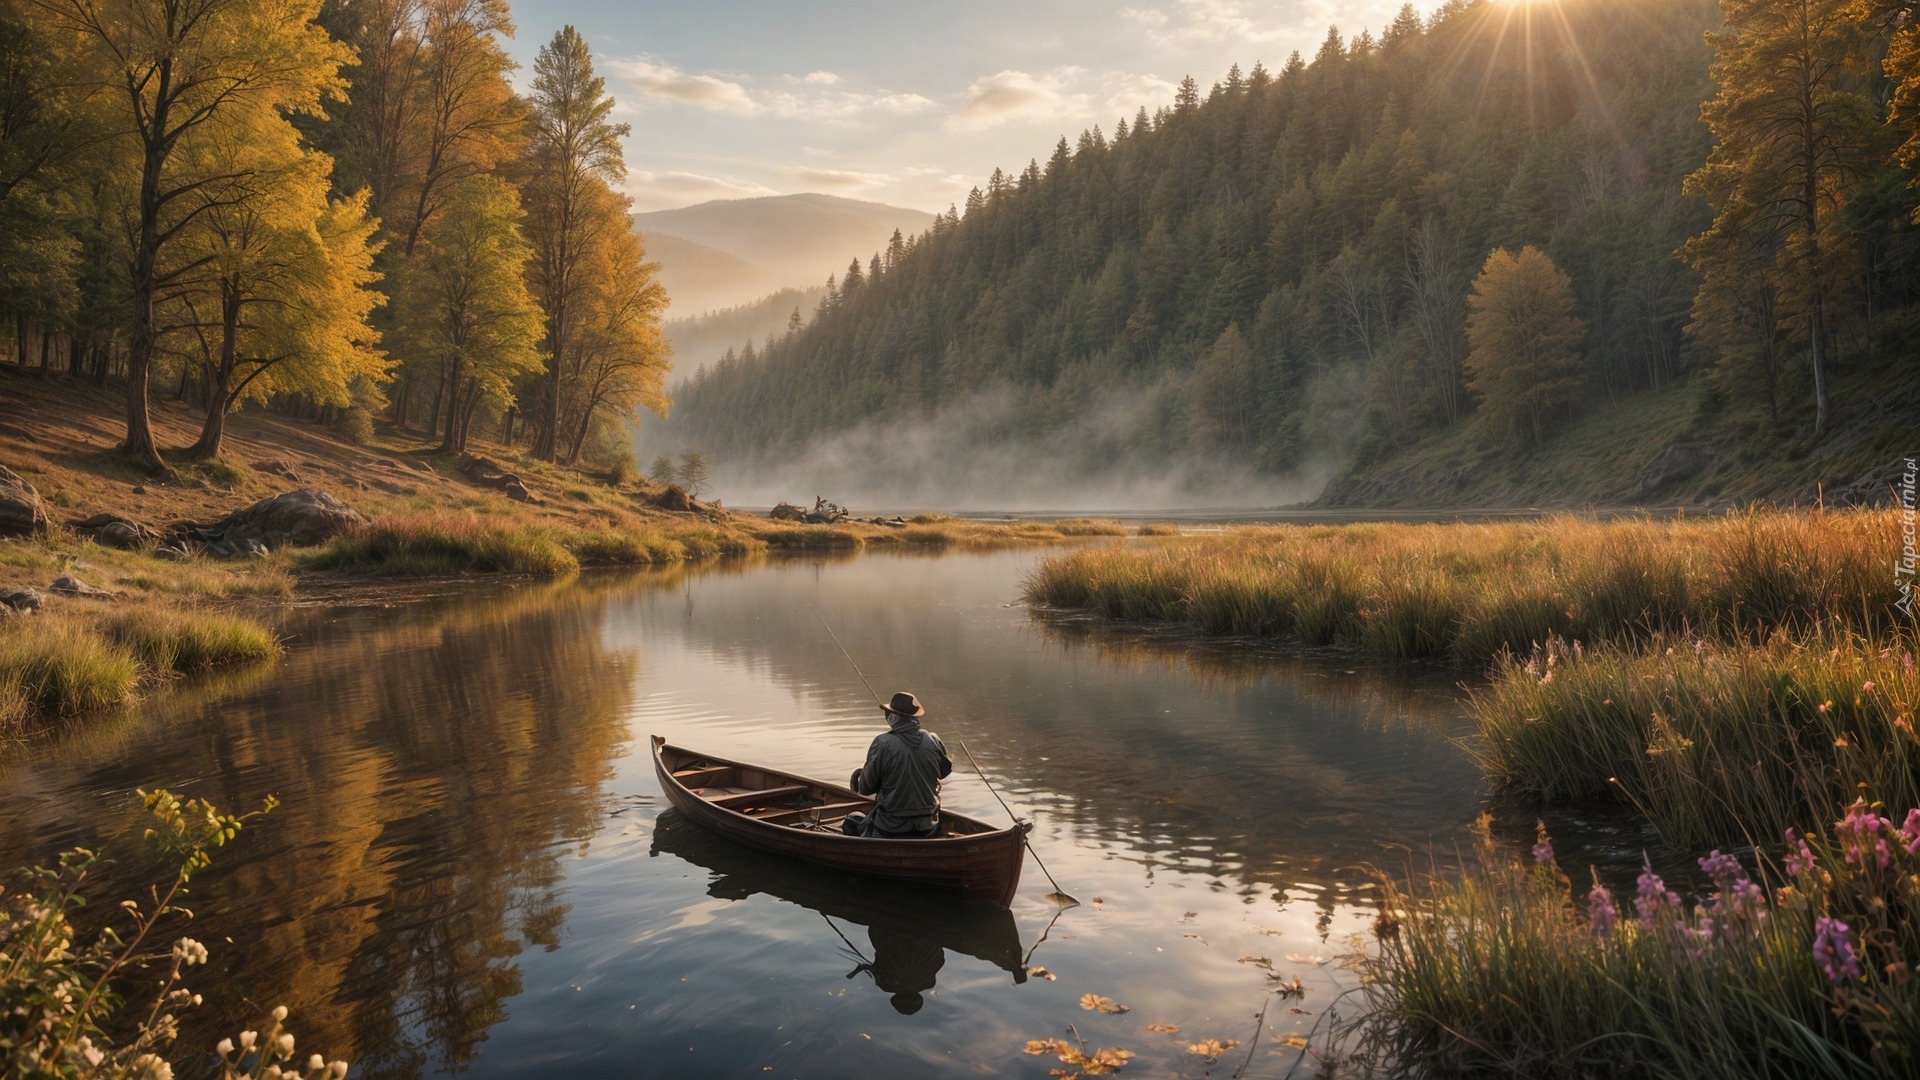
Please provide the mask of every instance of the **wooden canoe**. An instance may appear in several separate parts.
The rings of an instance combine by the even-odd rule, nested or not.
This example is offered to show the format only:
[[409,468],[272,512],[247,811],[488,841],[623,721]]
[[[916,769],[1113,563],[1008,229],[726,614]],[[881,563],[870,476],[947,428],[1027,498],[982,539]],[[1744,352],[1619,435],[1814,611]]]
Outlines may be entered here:
[[[667,808],[655,819],[650,854],[672,856],[710,872],[707,895],[732,902],[761,894],[821,913],[841,925],[835,927],[859,944],[863,927],[869,943],[877,946],[906,939],[932,943],[950,954],[969,956],[1009,972],[1015,984],[1028,980],[1018,928],[1009,909],[989,901],[929,892],[913,885],[846,874],[809,862],[775,857],[734,842],[694,822],[675,808]],[[832,945],[833,929],[814,924],[823,944]]]
[[1002,828],[942,809],[940,836],[927,839],[883,839],[846,836],[840,826],[847,813],[871,811],[873,800],[845,787],[778,770],[669,746],[661,736],[651,737],[657,777],[668,800],[688,818],[741,844],[842,870],[935,888],[1008,906],[1016,892],[1023,863],[1029,821]]

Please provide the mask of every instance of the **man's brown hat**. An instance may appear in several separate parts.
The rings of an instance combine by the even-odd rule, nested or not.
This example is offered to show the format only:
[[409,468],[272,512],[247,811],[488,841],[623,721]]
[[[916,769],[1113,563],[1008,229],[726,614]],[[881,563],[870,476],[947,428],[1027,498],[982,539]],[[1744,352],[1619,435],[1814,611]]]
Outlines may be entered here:
[[906,717],[918,717],[924,715],[924,709],[914,694],[906,692],[897,692],[887,705],[883,707],[884,711]]

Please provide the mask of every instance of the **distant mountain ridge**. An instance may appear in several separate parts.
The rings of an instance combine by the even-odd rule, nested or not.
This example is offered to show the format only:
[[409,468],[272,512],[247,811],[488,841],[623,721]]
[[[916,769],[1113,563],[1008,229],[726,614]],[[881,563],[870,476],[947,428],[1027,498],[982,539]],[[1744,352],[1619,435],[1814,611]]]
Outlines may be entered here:
[[672,318],[693,317],[748,302],[787,287],[788,279],[746,259],[684,237],[661,232],[642,231],[642,238],[649,259],[662,265],[659,276],[672,302],[669,313]]
[[674,317],[685,318],[753,301],[783,287],[811,288],[822,284],[829,274],[843,273],[849,260],[883,249],[895,229],[912,236],[932,226],[933,213],[822,194],[801,194],[706,202],[688,207],[637,214],[631,219],[648,245],[649,256],[663,265],[662,279],[674,301]]

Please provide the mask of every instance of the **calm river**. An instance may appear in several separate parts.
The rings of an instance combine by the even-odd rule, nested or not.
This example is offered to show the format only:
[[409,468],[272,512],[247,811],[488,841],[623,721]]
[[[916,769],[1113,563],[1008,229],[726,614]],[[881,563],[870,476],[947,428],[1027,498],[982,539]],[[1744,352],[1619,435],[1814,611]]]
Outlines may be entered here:
[[[1239,1040],[1212,1073],[1282,1077],[1301,1055],[1276,1039],[1356,1010],[1356,976],[1341,963],[1371,919],[1368,866],[1449,861],[1485,800],[1481,778],[1455,740],[1467,731],[1454,675],[1410,679],[1336,659],[1299,659],[1032,617],[1015,602],[1035,551],[999,554],[744,563],[553,584],[451,583],[347,594],[283,613],[289,655],[273,668],[164,693],[136,714],[89,724],[0,771],[0,864],[17,865],[81,844],[124,856],[93,896],[128,895],[141,870],[132,789],[162,785],[238,810],[274,793],[284,805],[248,828],[194,884],[195,934],[214,949],[189,1041],[205,1046],[285,1002],[301,1048],[354,1059],[356,1077],[589,1075],[702,1077],[1043,1076],[1059,1062],[1021,1053],[1027,1039],[1072,1036],[1137,1052],[1129,1075],[1202,1074],[1188,1042]],[[760,857],[709,836],[665,807],[652,774],[645,736],[840,780],[858,763],[882,719],[808,606],[828,617],[879,691],[914,690],[959,761],[945,803],[991,821],[1005,816],[957,750],[963,739],[1015,809],[1038,820],[1032,842],[1062,886],[1086,902],[1059,915],[1031,858],[1011,914]],[[1129,1012],[1083,1011],[1084,994],[1105,995]],[[1304,999],[1274,997],[1268,988],[1299,976]],[[1055,979],[1024,973],[1026,954]]]

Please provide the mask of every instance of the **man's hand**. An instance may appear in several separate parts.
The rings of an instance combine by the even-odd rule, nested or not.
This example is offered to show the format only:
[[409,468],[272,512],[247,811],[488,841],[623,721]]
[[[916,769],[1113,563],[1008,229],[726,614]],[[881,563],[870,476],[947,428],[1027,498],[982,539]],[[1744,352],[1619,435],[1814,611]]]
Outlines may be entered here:
[[856,768],[850,776],[849,785],[854,791],[865,794],[863,768]]

